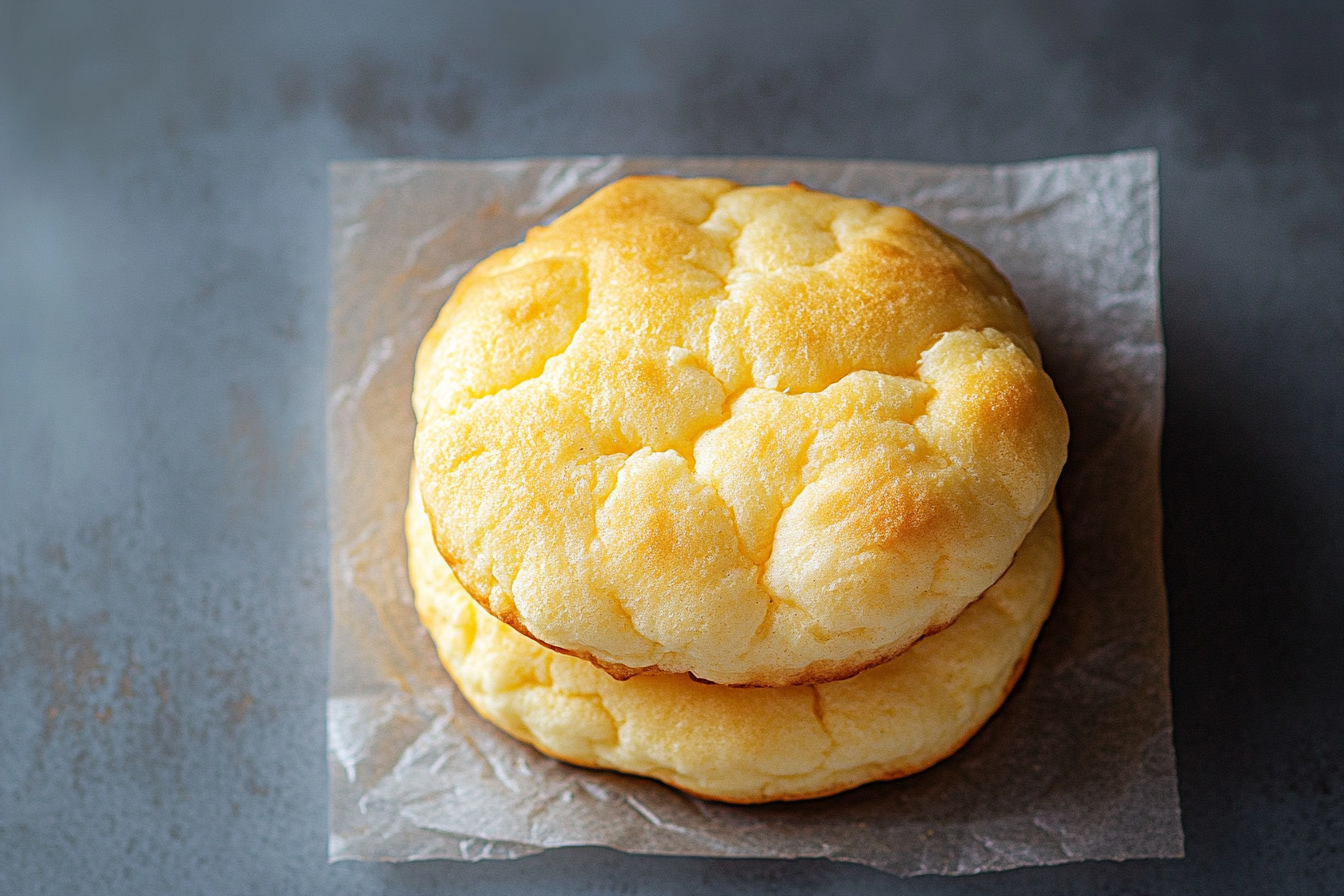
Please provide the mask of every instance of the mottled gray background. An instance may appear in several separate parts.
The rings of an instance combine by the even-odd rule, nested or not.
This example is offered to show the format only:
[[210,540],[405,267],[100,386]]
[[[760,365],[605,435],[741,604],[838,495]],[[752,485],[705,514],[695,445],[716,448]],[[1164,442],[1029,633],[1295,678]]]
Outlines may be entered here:
[[[0,893],[689,893],[1337,893],[1344,890],[1344,343],[1344,11],[1340,4],[614,3],[18,2],[0,2]],[[781,154],[978,162],[1005,161],[1151,145],[1162,150],[1163,283],[1170,370],[1164,471],[1175,728],[1189,858],[1031,869],[975,878],[903,880],[832,863],[639,858],[588,848],[493,864],[326,865],[324,706],[328,627],[323,432],[328,160],[390,155],[485,157],[584,152]]]

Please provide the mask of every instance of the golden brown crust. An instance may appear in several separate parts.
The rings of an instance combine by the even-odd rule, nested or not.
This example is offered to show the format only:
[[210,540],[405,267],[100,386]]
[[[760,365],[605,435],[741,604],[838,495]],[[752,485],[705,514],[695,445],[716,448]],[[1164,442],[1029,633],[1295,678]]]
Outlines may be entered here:
[[439,550],[480,606],[530,638],[623,675],[636,671],[689,672],[704,680],[748,686],[778,686],[844,678],[891,657],[950,622],[1001,574],[1048,501],[1066,451],[1068,424],[1012,288],[980,254],[906,211],[790,187],[740,188],[726,181],[643,177],[612,184],[520,245],[492,256],[465,277],[424,342],[416,365],[416,461]]
[[470,703],[486,718],[552,757],[581,766],[614,769],[655,778],[700,797],[742,804],[828,796],[870,781],[896,778],[927,768],[959,749],[999,707],[1023,671],[1034,639],[1052,604],[1062,573],[1059,520],[1052,505],[1029,535],[1009,570],[950,626],[891,661],[843,681],[800,687],[745,689],[696,682],[686,675],[646,674],[619,683],[583,661],[554,652],[520,636],[485,612],[458,586],[434,545],[415,489],[406,515],[411,575],[420,616],[437,643],[441,659]]

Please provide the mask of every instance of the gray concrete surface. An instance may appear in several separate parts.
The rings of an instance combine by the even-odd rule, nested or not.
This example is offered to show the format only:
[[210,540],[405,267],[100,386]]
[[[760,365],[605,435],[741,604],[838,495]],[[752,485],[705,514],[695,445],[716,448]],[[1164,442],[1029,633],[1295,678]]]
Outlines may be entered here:
[[[965,3],[174,3],[0,2],[0,893],[1078,893],[1344,893],[1344,550],[1344,9],[1339,4]],[[1170,362],[1164,473],[1176,736],[1188,840],[1186,860],[1083,864],[963,879],[900,879],[833,864],[640,858],[586,848],[498,864],[326,865],[324,706],[328,630],[323,428],[327,160],[392,155],[462,158],[591,152],[792,154],[950,161],[1005,161],[1151,145],[1162,150],[1164,304]]]

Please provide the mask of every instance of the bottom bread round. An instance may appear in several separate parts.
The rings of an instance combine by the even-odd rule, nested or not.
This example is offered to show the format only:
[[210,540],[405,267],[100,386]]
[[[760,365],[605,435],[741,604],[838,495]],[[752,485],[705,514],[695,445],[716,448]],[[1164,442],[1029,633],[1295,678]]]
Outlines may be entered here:
[[438,552],[414,481],[406,517],[410,575],[419,615],[435,641],[441,661],[477,713],[545,754],[577,765],[616,770],[657,779],[696,796],[735,803],[806,799],[834,794],[868,782],[895,778],[921,771],[956,751],[994,714],[1016,682],[1057,593],[1062,571],[1061,524],[1053,503],[1021,545],[1009,570],[947,628],[922,640],[896,658],[845,680],[815,685],[768,688],[739,688],[700,682],[684,674],[645,674],[620,682],[584,660],[551,651],[495,619],[466,593]]

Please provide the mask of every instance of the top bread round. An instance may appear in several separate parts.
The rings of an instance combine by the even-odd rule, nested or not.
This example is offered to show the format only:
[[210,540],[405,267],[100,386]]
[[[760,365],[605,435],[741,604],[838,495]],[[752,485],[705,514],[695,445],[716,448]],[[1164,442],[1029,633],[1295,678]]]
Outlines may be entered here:
[[436,544],[466,590],[491,614],[545,645],[590,660],[620,678],[644,671],[682,672],[723,684],[774,686],[838,680],[889,659],[947,624],[1000,576],[1048,503],[1065,458],[1069,426],[1021,307],[1005,279],[978,252],[905,210],[811,191],[800,186],[748,188],[724,180],[639,177],[613,183],[526,240],[485,260],[463,279],[424,341],[415,365],[416,465]]

